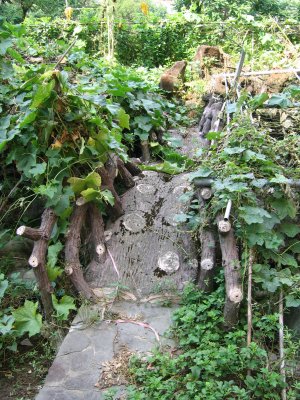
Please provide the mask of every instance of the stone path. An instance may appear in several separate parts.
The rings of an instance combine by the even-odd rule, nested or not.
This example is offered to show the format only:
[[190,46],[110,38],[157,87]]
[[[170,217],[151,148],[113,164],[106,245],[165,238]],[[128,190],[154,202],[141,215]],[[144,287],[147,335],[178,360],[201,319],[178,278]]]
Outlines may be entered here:
[[[93,308],[88,315],[85,311],[78,313],[68,334],[62,344],[55,360],[50,369],[43,388],[35,399],[38,400],[101,400],[105,398],[106,385],[118,388],[119,395],[115,398],[122,398],[123,387],[127,383],[122,371],[127,368],[128,357],[132,354],[148,353],[157,346],[169,347],[173,344],[171,340],[164,337],[165,331],[169,328],[174,307],[165,307],[149,304],[138,304],[131,302],[120,302],[108,307],[107,312],[111,319],[107,319],[89,326],[89,317],[94,318],[96,312],[100,313],[104,310],[98,306]],[[138,325],[134,322],[147,322],[155,332],[148,328]],[[156,331],[159,336],[160,343],[156,338]],[[118,320],[131,322],[117,323]]]

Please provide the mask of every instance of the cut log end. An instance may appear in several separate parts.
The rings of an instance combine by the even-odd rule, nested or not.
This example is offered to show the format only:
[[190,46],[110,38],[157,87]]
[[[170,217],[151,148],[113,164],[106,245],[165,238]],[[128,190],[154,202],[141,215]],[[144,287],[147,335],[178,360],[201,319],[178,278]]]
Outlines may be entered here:
[[212,190],[209,188],[204,188],[202,189],[201,189],[200,193],[201,197],[205,200],[209,200],[212,196]]
[[39,264],[39,261],[37,257],[36,256],[32,256],[28,259],[30,260],[28,261],[30,266],[34,268],[37,268]]
[[239,303],[241,302],[243,298],[243,294],[241,290],[242,289],[237,288],[233,288],[229,291],[228,296],[229,300],[233,302],[234,303]]
[[23,236],[26,229],[26,226],[21,226],[17,229],[16,233],[17,235],[22,236]]
[[212,259],[203,259],[201,262],[201,269],[205,270],[209,270],[213,269],[214,265],[214,260]]
[[100,256],[104,254],[106,250],[106,249],[104,244],[100,244],[96,246],[96,253]]
[[65,272],[67,276],[71,276],[73,272],[73,268],[69,265],[66,265],[65,268]]
[[218,228],[219,232],[225,234],[223,233],[228,233],[231,229],[231,223],[228,221],[226,221],[222,220],[218,222]]

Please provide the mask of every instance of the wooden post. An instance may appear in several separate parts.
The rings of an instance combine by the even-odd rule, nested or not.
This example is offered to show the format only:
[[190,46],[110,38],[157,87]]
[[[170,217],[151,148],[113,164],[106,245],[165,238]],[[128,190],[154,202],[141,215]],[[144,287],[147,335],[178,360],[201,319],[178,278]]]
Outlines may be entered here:
[[[224,315],[225,327],[232,328],[238,321],[238,315],[240,304],[243,298],[240,270],[241,266],[239,261],[238,250],[232,227],[228,232],[219,232],[219,237],[222,256],[222,262],[224,269],[226,292],[226,299],[224,309]],[[217,221],[218,223],[223,220],[223,216],[218,216]]]
[[206,292],[211,292],[213,289],[213,278],[215,274],[216,244],[214,234],[209,230],[205,229],[200,233],[201,251],[201,255],[200,272],[198,280],[198,285],[200,289]]
[[148,140],[144,140],[146,141],[141,141],[142,157],[144,163],[149,163],[151,158],[150,153],[149,144]]
[[81,267],[79,255],[80,251],[81,239],[81,229],[83,225],[86,215],[87,210],[89,205],[85,204],[81,206],[76,205],[73,212],[71,216],[69,228],[66,236],[65,253],[65,272],[70,278],[73,284],[80,294],[82,294],[85,298],[90,299],[94,299],[96,298],[92,290],[86,281],[85,281]]
[[33,269],[39,288],[41,294],[41,298],[45,314],[45,318],[48,319],[51,317],[53,310],[52,300],[51,295],[53,291],[46,269],[46,257],[48,246],[48,241],[50,237],[57,218],[52,209],[46,208],[42,215],[40,228],[35,229],[30,227],[22,226],[17,229],[17,235],[26,237],[30,239],[34,240],[34,245],[33,250],[28,262]]

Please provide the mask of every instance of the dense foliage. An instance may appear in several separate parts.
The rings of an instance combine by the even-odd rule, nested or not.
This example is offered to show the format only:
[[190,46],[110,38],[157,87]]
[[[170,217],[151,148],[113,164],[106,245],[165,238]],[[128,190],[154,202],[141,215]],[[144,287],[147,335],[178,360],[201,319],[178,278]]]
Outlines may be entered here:
[[[235,399],[243,400],[280,399],[280,392],[284,384],[278,370],[278,360],[271,360],[267,350],[275,352],[277,348],[276,334],[278,329],[277,315],[262,311],[257,309],[254,316],[254,339],[250,347],[246,346],[246,335],[245,323],[243,319],[233,332],[224,333],[223,326],[223,317],[224,289],[221,278],[217,282],[222,285],[213,293],[209,295],[199,292],[194,286],[188,286],[185,291],[181,307],[174,313],[172,333],[179,342],[179,348],[174,352],[170,351],[162,352],[158,350],[145,361],[138,358],[132,360],[131,369],[137,390],[133,387],[128,389],[128,399],[133,400],[151,399],[170,400],[175,398],[179,400],[202,399],[212,400]],[[288,393],[288,400],[296,400],[299,384],[290,380],[291,388]],[[286,354],[287,360],[293,360],[298,348],[290,342]],[[293,363],[290,366],[292,375]]]

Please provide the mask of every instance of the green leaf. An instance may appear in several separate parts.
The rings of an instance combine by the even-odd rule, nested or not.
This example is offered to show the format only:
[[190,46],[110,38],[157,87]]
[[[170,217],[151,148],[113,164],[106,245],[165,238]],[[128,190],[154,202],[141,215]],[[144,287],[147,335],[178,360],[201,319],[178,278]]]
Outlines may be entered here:
[[101,178],[99,174],[95,172],[93,172],[88,175],[87,176],[85,179],[86,188],[90,188],[99,189],[101,185]]
[[281,108],[285,108],[290,107],[294,104],[289,100],[289,95],[287,94],[282,93],[280,94],[275,94],[271,96],[267,103],[270,106],[277,106]]
[[0,43],[0,55],[5,55],[8,48],[11,47],[12,43],[12,39],[8,38],[8,39],[1,40]]
[[26,300],[23,306],[12,312],[12,314],[15,319],[15,327],[19,335],[21,335],[27,332],[30,337],[40,332],[42,325],[42,315],[37,312],[38,306],[38,302],[34,303],[30,301]]
[[53,266],[47,265],[46,270],[47,270],[47,274],[50,281],[51,282],[55,282],[57,278],[61,276],[63,273],[65,271],[61,268],[57,266]]
[[288,216],[293,219],[296,217],[297,209],[292,200],[285,198],[282,198],[278,199],[274,199],[270,201],[270,202],[272,206],[276,211],[277,216],[282,220],[283,219],[287,216]]
[[54,244],[48,247],[47,264],[48,266],[53,267],[56,265],[58,258],[59,253],[60,253],[63,248],[62,242],[58,241]]
[[30,173],[33,177],[41,175],[45,173],[47,166],[47,165],[44,161],[43,163],[39,163],[37,164],[29,170],[29,175]]
[[4,279],[4,274],[0,274],[0,302],[1,300],[4,296],[6,290],[8,286],[8,280]]
[[240,217],[244,219],[247,224],[256,224],[256,223],[260,224],[264,222],[264,218],[271,218],[271,216],[267,211],[262,208],[256,207],[246,206],[242,206],[244,207],[239,207],[240,215]]
[[101,197],[100,192],[100,190],[96,190],[92,188],[89,188],[81,192],[82,197],[88,202],[98,199]]
[[65,295],[59,301],[53,293],[52,295],[52,300],[53,306],[57,313],[57,318],[61,320],[67,320],[70,310],[76,310],[76,308],[73,297]]
[[10,333],[13,329],[14,322],[15,320],[13,316],[4,314],[2,318],[0,318],[0,333],[3,335]]
[[225,148],[223,151],[223,153],[228,155],[239,154],[245,151],[245,148],[243,147],[228,147],[230,148]]
[[299,307],[300,305],[300,300],[298,297],[298,299],[293,296],[293,295],[289,295],[285,296],[286,307]]
[[24,118],[20,124],[19,125],[20,128],[22,128],[27,125],[31,123],[36,120],[37,112],[35,111],[31,111],[33,112],[27,112]]
[[130,129],[129,123],[130,117],[125,111],[123,108],[120,108],[120,109],[117,116],[119,123],[120,127],[124,129],[124,128],[129,129]]
[[81,193],[85,188],[85,180],[81,178],[74,177],[70,177],[67,182],[70,183],[72,189],[74,193],[75,194],[77,195]]
[[299,232],[300,234],[300,227],[298,224],[288,223],[282,223],[280,226],[280,231],[284,233],[287,236],[291,238],[294,238]]
[[52,79],[51,81],[47,83],[43,83],[39,85],[37,90],[34,95],[32,103],[30,107],[32,109],[34,109],[38,107],[47,100],[50,96],[53,89],[55,85],[55,81]]
[[269,97],[267,93],[261,93],[261,94],[254,96],[249,102],[250,107],[253,109],[255,109],[261,106],[267,101]]
[[282,183],[285,184],[283,183],[288,183],[289,181],[286,177],[281,174],[276,174],[275,177],[270,180],[271,183],[280,183],[278,184]]
[[101,190],[101,195],[104,201],[112,206],[114,205],[115,201],[114,197],[110,190],[103,190],[102,192]]

